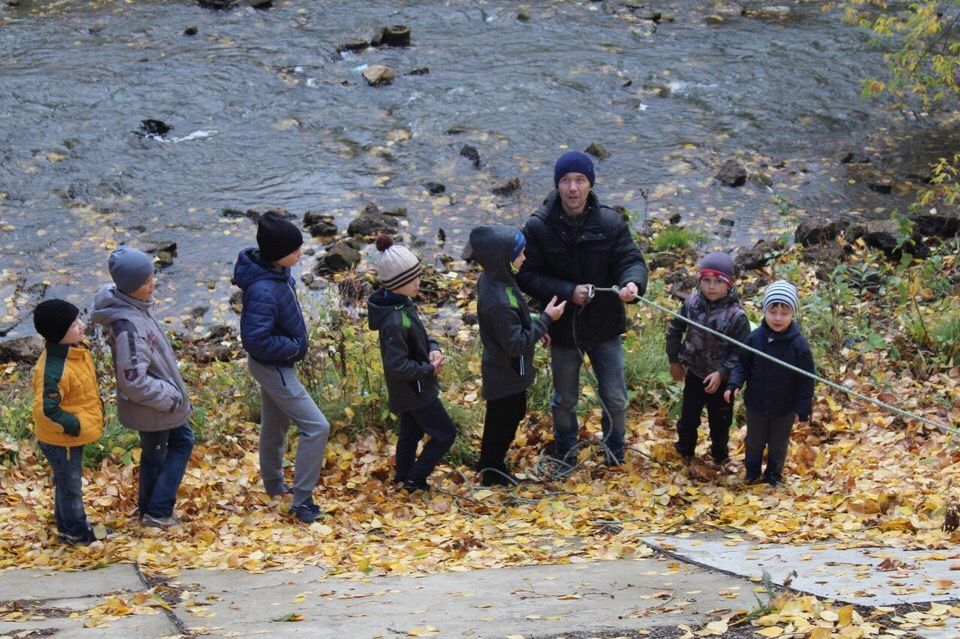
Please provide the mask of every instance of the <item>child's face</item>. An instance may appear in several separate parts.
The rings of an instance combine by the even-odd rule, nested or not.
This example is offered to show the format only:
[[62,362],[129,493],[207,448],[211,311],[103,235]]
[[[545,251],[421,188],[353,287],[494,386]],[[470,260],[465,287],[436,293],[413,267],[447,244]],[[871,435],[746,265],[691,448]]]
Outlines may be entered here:
[[60,341],[59,344],[64,345],[77,345],[82,339],[85,326],[81,319],[78,316],[71,325],[64,336]]
[[299,247],[293,252],[275,262],[275,264],[281,267],[289,268],[298,263],[302,255],[302,247]]
[[791,308],[785,304],[779,303],[775,303],[768,307],[764,313],[764,318],[767,325],[776,332],[782,332],[788,328],[793,320],[794,314]]
[[151,275],[149,279],[139,288],[129,294],[129,296],[142,301],[147,301],[151,299],[156,287],[156,283],[155,276]]
[[412,298],[414,298],[418,295],[420,287],[420,277],[417,277],[412,281],[399,288],[393,290],[394,293]]
[[522,249],[520,253],[517,258],[513,260],[512,265],[515,270],[519,270],[526,259],[525,254],[525,249]]
[[705,274],[700,279],[699,287],[702,295],[710,301],[716,301],[726,296],[729,290],[729,286],[723,281],[714,275],[710,274]]

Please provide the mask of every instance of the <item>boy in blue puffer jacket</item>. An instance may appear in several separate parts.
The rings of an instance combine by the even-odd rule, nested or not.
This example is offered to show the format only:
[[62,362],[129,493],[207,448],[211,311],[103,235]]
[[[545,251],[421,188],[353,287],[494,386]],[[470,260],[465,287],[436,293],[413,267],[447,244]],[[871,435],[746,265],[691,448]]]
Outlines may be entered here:
[[[306,327],[290,270],[301,258],[302,233],[296,226],[274,212],[267,212],[258,221],[257,248],[246,248],[240,252],[235,266],[233,282],[242,289],[241,339],[248,356],[248,368],[261,387],[260,465],[263,484],[268,495],[277,496],[292,492],[293,498],[291,511],[301,522],[310,523],[320,517],[320,508],[313,502],[312,493],[319,480],[329,433],[329,423],[297,377],[294,365],[305,357],[308,347]],[[293,488],[285,484],[282,464],[286,443],[286,436],[291,420],[297,425],[300,437],[296,456]]]

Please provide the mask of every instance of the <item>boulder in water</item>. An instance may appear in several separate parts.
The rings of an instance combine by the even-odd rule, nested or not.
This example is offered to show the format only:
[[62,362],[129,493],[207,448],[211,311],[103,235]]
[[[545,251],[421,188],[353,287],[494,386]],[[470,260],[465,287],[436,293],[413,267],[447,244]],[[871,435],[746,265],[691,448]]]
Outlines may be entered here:
[[382,32],[381,39],[381,44],[389,46],[409,46],[411,42],[411,28],[405,25],[398,24],[385,27]]
[[360,261],[360,253],[346,242],[341,241],[336,243],[326,254],[323,259],[323,265],[327,270],[335,272],[348,270]]
[[371,202],[364,209],[359,216],[350,222],[347,231],[348,235],[374,236],[379,233],[396,233],[399,229],[399,223],[395,217],[391,216],[385,216],[379,209],[376,204]]
[[731,157],[725,161],[716,175],[715,178],[725,185],[731,187],[739,187],[745,184],[747,176],[747,171],[741,164]]
[[598,142],[594,141],[585,149],[585,152],[601,160],[609,158],[611,154],[607,151],[605,147]]
[[371,65],[362,71],[362,75],[365,81],[371,86],[381,86],[391,84],[396,77],[396,73],[391,69],[382,65]]
[[44,339],[38,336],[30,336],[28,337],[22,337],[0,342],[0,362],[13,362],[27,364],[35,364],[44,346]]
[[797,228],[795,232],[795,241],[804,246],[810,246],[834,240],[849,227],[849,222],[845,221],[837,221],[826,219],[820,219],[816,220],[808,220],[801,223]]
[[314,237],[332,236],[337,234],[338,229],[335,223],[334,215],[318,213],[307,211],[303,217],[303,227]]
[[512,194],[521,189],[521,183],[518,177],[513,177],[502,181],[493,187],[492,191],[495,195],[506,196]]
[[479,169],[481,166],[480,154],[476,148],[470,145],[464,145],[460,150],[459,154],[467,159],[471,162],[475,169]]

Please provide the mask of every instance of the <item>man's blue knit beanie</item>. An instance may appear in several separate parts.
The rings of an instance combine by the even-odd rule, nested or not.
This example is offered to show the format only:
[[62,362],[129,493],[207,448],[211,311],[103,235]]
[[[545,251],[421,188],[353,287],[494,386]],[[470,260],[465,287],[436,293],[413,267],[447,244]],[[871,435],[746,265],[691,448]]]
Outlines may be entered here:
[[554,177],[555,187],[558,186],[560,179],[569,172],[580,173],[587,177],[592,188],[595,180],[594,166],[592,160],[586,153],[579,151],[569,151],[561,156],[557,161],[554,168]]

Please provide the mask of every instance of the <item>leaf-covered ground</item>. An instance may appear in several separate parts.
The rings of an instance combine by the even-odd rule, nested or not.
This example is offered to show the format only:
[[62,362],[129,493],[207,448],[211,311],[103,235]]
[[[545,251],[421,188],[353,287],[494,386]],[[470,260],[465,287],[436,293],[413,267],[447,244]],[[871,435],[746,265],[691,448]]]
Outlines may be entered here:
[[[947,506],[960,492],[960,442],[939,429],[897,416],[819,385],[813,421],[795,429],[783,486],[775,488],[741,486],[742,427],[731,435],[732,469],[714,469],[700,463],[698,473],[683,467],[673,450],[672,395],[636,398],[630,413],[627,464],[620,470],[606,469],[595,446],[583,447],[579,469],[564,480],[552,481],[540,472],[539,459],[550,438],[549,415],[534,413],[523,427],[510,457],[514,469],[528,479],[516,490],[479,489],[473,469],[442,464],[433,477],[433,493],[408,495],[391,484],[394,436],[372,417],[367,430],[342,429],[332,437],[317,499],[326,515],[309,527],[287,515],[288,503],[266,497],[258,480],[257,425],[247,420],[244,399],[232,392],[205,409],[205,418],[230,436],[208,439],[196,446],[176,507],[187,523],[166,531],[139,528],[135,520],[136,464],[124,463],[124,450],[108,451],[95,470],[85,470],[85,501],[90,519],[117,529],[108,540],[82,549],[57,544],[52,512],[53,491],[47,467],[33,441],[0,437],[3,478],[0,487],[0,568],[31,567],[82,569],[119,561],[135,562],[155,573],[172,574],[189,567],[258,570],[320,564],[336,575],[404,574],[641,556],[652,552],[639,541],[649,533],[726,529],[752,539],[788,543],[835,540],[855,545],[888,545],[940,549],[960,542],[960,533],[940,530]],[[814,267],[794,254],[779,256],[777,265],[744,277],[744,291],[786,271],[802,284],[808,332],[822,360],[821,372],[845,386],[954,427],[960,420],[960,369],[928,348],[911,350],[906,335],[910,300],[923,299],[929,327],[939,320],[929,310],[953,305],[957,289],[936,293],[921,266],[877,268],[888,291],[885,309],[868,289],[844,292],[845,298],[825,298],[840,288],[836,270],[828,285],[820,284]],[[628,340],[628,363],[643,340],[661,339],[664,320],[646,307],[633,312],[635,328]],[[831,353],[830,312],[815,310],[820,302],[860,320],[842,331],[870,331],[867,339],[845,340]],[[445,401],[465,415],[477,415],[477,386],[461,379],[448,385]],[[580,437],[586,441],[599,435],[600,410],[589,408]],[[953,254],[939,257],[939,275],[957,272]],[[452,342],[476,340],[475,327],[463,326]],[[593,387],[584,383],[584,405],[592,406]],[[921,354],[928,353],[922,376],[914,374]],[[474,447],[477,424],[468,424],[466,436]],[[670,270],[654,270],[652,281],[665,280]],[[875,346],[878,341],[900,345],[896,352]],[[904,303],[890,307],[899,285]],[[208,383],[203,368],[193,388]],[[345,420],[357,417],[349,406],[342,411]],[[755,320],[753,296],[744,296]],[[853,276],[842,272],[848,290]],[[476,365],[462,368],[473,376]],[[643,382],[633,389],[644,394]]]

